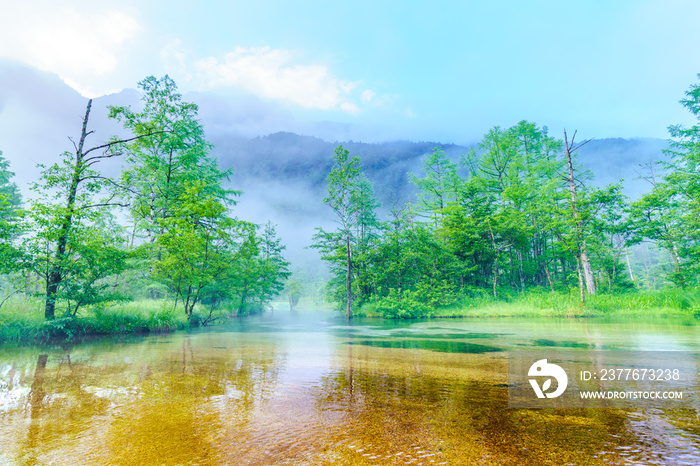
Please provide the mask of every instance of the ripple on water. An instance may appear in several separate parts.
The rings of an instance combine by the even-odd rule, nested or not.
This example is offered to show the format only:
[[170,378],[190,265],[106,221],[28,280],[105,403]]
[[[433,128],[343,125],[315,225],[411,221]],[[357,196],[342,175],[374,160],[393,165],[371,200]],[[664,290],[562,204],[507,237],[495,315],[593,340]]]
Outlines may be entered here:
[[[156,340],[116,345],[78,347],[50,354],[46,367],[40,367],[35,351],[26,358],[11,356],[0,373],[0,402],[12,408],[0,411],[0,463],[16,464],[265,465],[327,465],[472,464],[526,466],[578,464],[700,464],[700,442],[696,411],[548,410],[516,410],[507,408],[506,359],[494,344],[507,348],[548,335],[544,330],[524,336],[500,323],[493,333],[467,330],[479,323],[469,321],[434,329],[410,324],[349,327],[329,330],[327,323],[316,333],[303,334],[309,327],[288,325],[286,329],[265,321],[247,331],[176,334]],[[560,335],[562,343],[577,342],[576,336]]]

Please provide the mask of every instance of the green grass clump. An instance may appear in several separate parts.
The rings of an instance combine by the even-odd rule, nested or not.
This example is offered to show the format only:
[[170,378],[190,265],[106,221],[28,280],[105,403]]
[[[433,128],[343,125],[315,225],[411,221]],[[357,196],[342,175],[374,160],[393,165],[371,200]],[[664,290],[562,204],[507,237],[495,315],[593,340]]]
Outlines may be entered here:
[[505,296],[501,299],[483,296],[470,299],[466,298],[457,306],[437,310],[433,315],[437,316],[454,317],[460,316],[481,317],[495,316],[502,317],[547,317],[551,316],[562,317],[588,317],[609,315],[626,316],[693,316],[700,317],[700,290],[669,289],[660,291],[642,291],[612,294],[603,293],[595,295],[587,295],[582,306],[578,290],[569,293],[535,290],[514,296]]
[[[555,292],[539,289],[533,289],[521,294],[516,294],[505,291],[499,292],[497,300],[492,293],[472,293],[450,306],[432,308],[429,315],[411,315],[411,317],[583,317],[610,316],[641,316],[652,317],[675,316],[691,316],[700,317],[700,289],[670,289],[659,291],[641,291],[611,294],[605,293],[585,296],[585,304],[581,304],[578,289],[570,292]],[[388,317],[372,306],[364,306],[362,310],[364,314],[371,316]],[[397,313],[393,317],[403,317]]]
[[172,303],[165,301],[134,301],[126,303],[115,305],[105,309],[93,309],[91,319],[94,326],[94,333],[110,334],[148,332],[167,332],[187,328],[189,324],[182,309],[173,309]]
[[33,297],[18,295],[8,298],[0,310],[0,343],[7,342],[23,343],[45,341],[55,338],[70,339],[91,335],[130,334],[156,332],[163,333],[188,328],[190,324],[181,308],[173,308],[173,303],[165,300],[145,300],[116,304],[102,308],[97,307],[82,309],[79,315],[74,317],[59,317],[52,321],[45,321],[43,314],[43,300]]
[[5,301],[0,309],[0,342],[7,341],[20,341],[26,339],[40,339],[45,336],[43,309],[43,302],[35,298],[23,295],[12,295]]
[[92,315],[87,315],[84,319],[90,322],[92,328],[90,333],[101,334],[117,334],[147,332],[167,332],[187,328],[189,324],[185,315],[181,309],[173,309],[172,302],[158,301],[138,301],[115,305],[105,309],[92,309]]

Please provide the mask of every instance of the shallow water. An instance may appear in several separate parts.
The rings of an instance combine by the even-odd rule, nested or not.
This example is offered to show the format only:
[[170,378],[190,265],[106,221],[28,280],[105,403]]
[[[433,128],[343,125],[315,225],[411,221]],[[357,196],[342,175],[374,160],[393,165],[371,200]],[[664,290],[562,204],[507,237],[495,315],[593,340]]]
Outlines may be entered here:
[[19,465],[75,464],[116,465],[295,465],[474,464],[538,465],[591,464],[700,464],[700,406],[685,410],[637,409],[508,409],[506,352],[537,348],[679,351],[700,352],[700,327],[697,319],[674,320],[440,319],[396,323],[357,318],[351,325],[329,314],[279,312],[238,320],[224,327],[189,332],[50,347],[0,347],[0,464]]

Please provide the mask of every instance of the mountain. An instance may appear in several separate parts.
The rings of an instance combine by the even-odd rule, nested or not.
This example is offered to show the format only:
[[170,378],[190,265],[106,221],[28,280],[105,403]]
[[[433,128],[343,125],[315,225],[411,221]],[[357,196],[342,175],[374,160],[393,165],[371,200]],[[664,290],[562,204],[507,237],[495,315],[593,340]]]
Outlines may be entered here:
[[[439,146],[455,163],[474,146],[439,143],[402,141],[371,143],[352,141],[333,141],[329,134],[351,134],[340,125],[328,122],[302,125],[294,122],[280,110],[273,110],[257,101],[243,101],[244,105],[209,94],[185,94],[184,100],[199,103],[201,120],[208,138],[214,145],[213,155],[219,159],[220,167],[234,170],[229,186],[243,191],[234,214],[260,224],[270,220],[279,225],[278,231],[290,249],[290,255],[303,254],[317,226],[333,228],[332,212],[321,203],[325,193],[325,179],[331,167],[335,147],[340,144],[359,157],[384,211],[415,198],[416,190],[410,181],[410,174],[420,176],[423,157]],[[74,150],[68,137],[78,137],[87,101],[53,74],[42,72],[12,61],[0,60],[0,148],[16,175],[15,181],[27,197],[30,193],[27,188],[39,175],[37,164],[49,165],[57,162],[60,152]],[[633,199],[648,189],[645,182],[636,178],[638,165],[661,157],[667,142],[660,139],[593,139],[578,151],[579,162],[593,173],[595,184],[603,185],[624,180],[625,192]],[[98,98],[93,103],[89,127],[96,132],[90,138],[90,145],[96,145],[123,131],[116,122],[107,118],[107,105],[131,105],[138,108],[140,95],[134,90],[125,90],[118,93]],[[120,161],[114,159],[100,168],[108,174],[118,174]],[[302,135],[292,132],[279,132],[280,127],[310,134]]]
[[653,161],[658,161],[662,159],[664,150],[668,148],[668,140],[652,138],[637,138],[631,139],[612,138],[606,139],[592,140],[580,148],[577,155],[580,163],[594,174],[593,182],[597,185],[602,186],[622,181],[625,194],[634,200],[651,188],[647,182],[639,178],[644,172],[639,166]]
[[[215,146],[213,154],[218,158],[222,168],[233,168],[232,185],[253,188],[259,184],[272,182],[302,186],[309,191],[317,194],[318,200],[323,197],[326,177],[332,166],[332,157],[335,147],[342,144],[354,156],[359,156],[364,172],[373,183],[376,196],[385,207],[398,201],[404,202],[417,193],[410,181],[410,174],[421,176],[421,167],[424,157],[436,148],[440,148],[455,162],[459,162],[460,156],[468,153],[475,146],[464,146],[434,142],[416,142],[402,141],[378,143],[346,142],[330,142],[314,137],[285,132],[279,132],[268,135],[252,138],[232,137],[216,133],[211,139]],[[610,139],[592,140],[580,148],[577,155],[580,164],[593,174],[593,183],[600,186],[622,182],[627,195],[635,199],[648,189],[645,181],[639,179],[639,165],[662,157],[662,152],[667,146],[667,141],[649,138],[625,139]],[[286,209],[299,207],[294,198],[281,194],[279,207]]]
[[[302,186],[310,192],[319,194],[319,199],[323,198],[326,176],[333,166],[332,156],[336,147],[341,145],[350,151],[351,156],[359,156],[363,170],[375,187],[375,194],[384,205],[397,200],[405,201],[415,192],[408,178],[411,173],[418,174],[424,155],[439,147],[455,160],[469,149],[461,146],[431,142],[410,142],[404,141],[380,143],[344,142],[330,142],[311,136],[303,136],[287,132],[278,132],[266,136],[249,139],[210,137],[215,146],[213,154],[218,158],[221,168],[233,168],[232,184],[245,187],[262,183],[279,182]],[[283,195],[279,201],[284,204],[295,204],[295,200]]]

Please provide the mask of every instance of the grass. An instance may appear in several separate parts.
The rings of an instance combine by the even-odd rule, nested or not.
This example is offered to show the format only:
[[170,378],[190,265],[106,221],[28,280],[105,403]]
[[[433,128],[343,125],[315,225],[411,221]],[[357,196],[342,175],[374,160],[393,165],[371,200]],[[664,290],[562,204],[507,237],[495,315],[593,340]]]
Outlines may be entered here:
[[[77,339],[94,335],[121,335],[151,333],[165,333],[189,328],[191,323],[187,320],[181,305],[174,309],[172,300],[137,300],[108,306],[104,308],[83,308],[77,317],[60,318],[47,322],[44,318],[44,302],[41,298],[20,294],[9,296],[0,309],[0,344],[5,342],[24,343],[35,343],[44,342],[54,339]],[[201,322],[208,314],[208,309],[198,307],[194,309],[193,322]],[[300,303],[299,309],[317,309],[311,302]],[[272,304],[278,309],[288,309],[288,303],[280,301]],[[217,311],[217,315],[224,316],[229,315],[224,311]]]
[[45,321],[43,315],[43,300],[37,298],[18,295],[9,298],[0,309],[0,343],[6,342],[27,343],[47,341],[53,338],[72,339],[90,335],[118,335],[157,332],[163,333],[188,328],[190,325],[181,307],[174,309],[172,301],[161,300],[137,301],[117,304],[104,308],[84,309],[78,317],[58,318],[53,321]]
[[[13,295],[6,300],[0,309],[0,342],[31,343],[47,341],[53,338],[73,339],[91,335],[120,335],[159,332],[168,332],[188,328],[189,323],[181,307],[174,309],[172,301],[162,300],[143,300],[117,304],[104,308],[84,309],[77,318],[60,318],[46,323],[43,316],[43,299],[21,295]],[[662,291],[613,294],[601,294],[587,297],[586,304],[582,307],[577,294],[556,293],[537,291],[498,300],[486,295],[474,298],[465,298],[457,305],[433,310],[432,317],[562,317],[641,316],[645,317],[694,316],[700,319],[700,289],[690,290],[671,289]],[[277,309],[288,309],[288,303],[275,303]],[[299,309],[318,308],[305,303]]]
[[577,293],[568,294],[557,292],[533,292],[501,300],[484,297],[473,299],[466,299],[456,306],[436,310],[433,316],[441,317],[585,317],[608,316],[639,316],[652,317],[675,316],[693,316],[700,317],[700,290],[689,290],[672,289],[660,291],[643,291],[614,294],[602,294],[586,296],[586,302],[582,306]]

